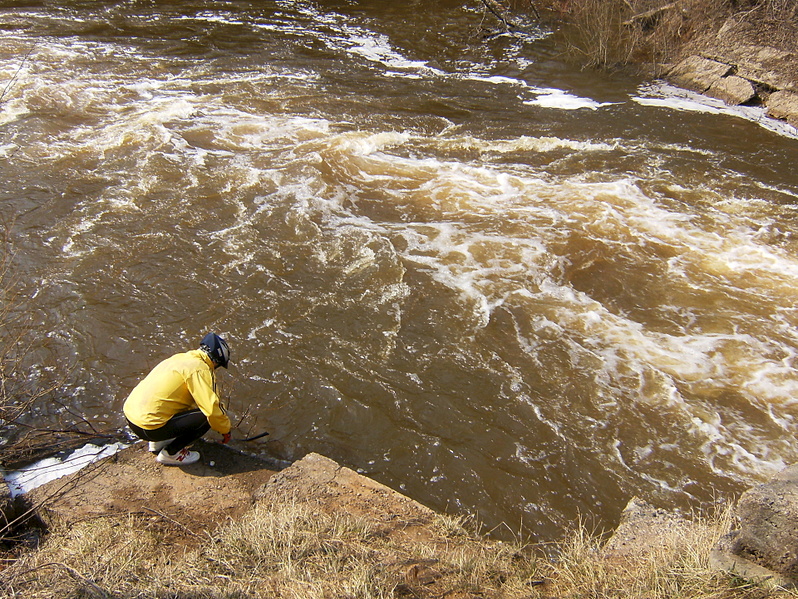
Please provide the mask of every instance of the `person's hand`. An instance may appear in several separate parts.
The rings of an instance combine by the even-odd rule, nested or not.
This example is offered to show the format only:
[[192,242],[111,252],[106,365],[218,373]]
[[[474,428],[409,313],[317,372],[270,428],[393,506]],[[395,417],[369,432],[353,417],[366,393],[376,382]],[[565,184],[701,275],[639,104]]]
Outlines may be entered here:
[[222,444],[226,444],[230,442],[231,438],[231,433],[229,432],[224,434],[223,435]]

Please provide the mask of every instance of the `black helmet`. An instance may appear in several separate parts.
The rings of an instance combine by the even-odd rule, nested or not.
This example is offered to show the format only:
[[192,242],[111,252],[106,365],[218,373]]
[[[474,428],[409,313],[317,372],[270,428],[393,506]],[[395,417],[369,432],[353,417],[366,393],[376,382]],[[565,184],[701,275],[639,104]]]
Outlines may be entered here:
[[217,365],[227,368],[229,360],[230,352],[228,344],[221,337],[214,333],[210,332],[201,340],[200,349],[209,355],[213,362]]

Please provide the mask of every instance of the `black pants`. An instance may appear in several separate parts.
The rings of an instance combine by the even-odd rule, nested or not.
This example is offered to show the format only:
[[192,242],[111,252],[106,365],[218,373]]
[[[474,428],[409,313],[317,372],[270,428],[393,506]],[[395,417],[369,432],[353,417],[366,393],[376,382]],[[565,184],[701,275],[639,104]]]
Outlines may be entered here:
[[173,438],[175,439],[164,448],[172,456],[201,437],[210,429],[210,425],[204,413],[197,409],[175,415],[169,421],[159,428],[150,430],[144,429],[128,421],[129,428],[140,438],[146,441],[162,441]]

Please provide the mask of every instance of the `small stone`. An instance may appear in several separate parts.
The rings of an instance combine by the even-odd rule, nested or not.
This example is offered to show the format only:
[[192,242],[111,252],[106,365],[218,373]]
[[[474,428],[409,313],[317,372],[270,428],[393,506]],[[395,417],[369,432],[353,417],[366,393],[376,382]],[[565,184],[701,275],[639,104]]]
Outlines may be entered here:
[[622,512],[619,524],[614,533],[602,549],[602,555],[607,558],[621,558],[638,557],[642,555],[649,554],[667,546],[673,536],[674,531],[686,531],[690,525],[688,521],[674,512],[659,509],[638,498],[633,497]]

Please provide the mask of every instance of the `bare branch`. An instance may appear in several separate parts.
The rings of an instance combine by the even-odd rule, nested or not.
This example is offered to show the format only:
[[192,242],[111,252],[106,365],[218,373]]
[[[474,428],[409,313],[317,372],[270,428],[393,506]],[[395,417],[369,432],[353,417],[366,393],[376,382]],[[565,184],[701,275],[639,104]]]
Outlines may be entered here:
[[[489,12],[502,23],[504,31],[494,32],[485,36],[488,39],[511,33],[529,35],[529,33],[525,31],[517,24],[511,21],[506,14],[508,10],[496,0],[480,0],[488,13]],[[537,18],[540,19],[540,16],[533,2],[529,2]]]
[[111,599],[112,595],[103,589],[94,582],[81,574],[73,568],[61,562],[49,562],[29,569],[18,575],[24,576],[45,568],[57,567],[64,570],[71,577],[78,582],[86,586],[87,590],[91,597],[99,599]]
[[679,0],[676,1],[635,15],[622,23],[626,26],[631,26],[640,23],[645,25],[660,17],[664,12],[676,8],[679,4]]
[[8,82],[5,87],[3,91],[0,95],[0,102],[2,102],[24,66],[27,60],[35,48],[35,43],[28,51],[14,74]]

